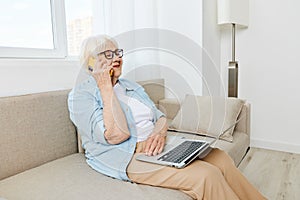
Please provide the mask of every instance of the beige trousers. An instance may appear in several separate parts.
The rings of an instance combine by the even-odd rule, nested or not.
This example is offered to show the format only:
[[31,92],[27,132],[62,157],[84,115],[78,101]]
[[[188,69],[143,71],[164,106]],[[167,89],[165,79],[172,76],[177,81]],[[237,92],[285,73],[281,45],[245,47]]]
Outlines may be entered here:
[[218,149],[213,149],[203,160],[196,160],[184,168],[180,169],[169,167],[138,161],[134,158],[143,150],[140,145],[136,148],[136,152],[127,169],[128,176],[133,182],[155,186],[170,188],[180,190],[195,199],[204,200],[257,200],[266,199],[253,187],[236,167],[230,157],[223,151]]

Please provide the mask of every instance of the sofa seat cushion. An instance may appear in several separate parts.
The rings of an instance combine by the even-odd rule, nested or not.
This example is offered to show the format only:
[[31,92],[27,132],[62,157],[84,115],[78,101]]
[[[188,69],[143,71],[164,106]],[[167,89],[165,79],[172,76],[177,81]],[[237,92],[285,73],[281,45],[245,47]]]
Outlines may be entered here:
[[179,191],[168,189],[125,182],[105,176],[93,170],[86,164],[84,154],[77,153],[51,162],[5,179],[0,181],[0,196],[6,199],[38,200],[43,199],[54,200],[87,199],[91,200],[96,199],[108,200],[143,199],[163,199],[167,200],[180,199],[191,199],[190,197]]
[[233,160],[236,166],[238,166],[242,160],[246,153],[250,145],[250,137],[246,134],[242,132],[235,131],[233,137],[233,143],[231,143],[221,140],[218,141],[215,146],[226,151],[231,157]]

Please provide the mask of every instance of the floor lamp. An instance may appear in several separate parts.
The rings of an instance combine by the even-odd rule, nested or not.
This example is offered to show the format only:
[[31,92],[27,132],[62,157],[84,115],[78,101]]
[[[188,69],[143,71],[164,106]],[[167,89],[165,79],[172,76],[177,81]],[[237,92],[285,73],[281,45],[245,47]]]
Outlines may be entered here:
[[249,0],[218,0],[218,24],[222,26],[222,27],[226,27],[231,26],[232,32],[232,58],[230,62],[229,60],[228,71],[228,96],[231,97],[238,97],[238,63],[235,58],[235,38],[236,28],[244,28],[248,27],[249,15]]

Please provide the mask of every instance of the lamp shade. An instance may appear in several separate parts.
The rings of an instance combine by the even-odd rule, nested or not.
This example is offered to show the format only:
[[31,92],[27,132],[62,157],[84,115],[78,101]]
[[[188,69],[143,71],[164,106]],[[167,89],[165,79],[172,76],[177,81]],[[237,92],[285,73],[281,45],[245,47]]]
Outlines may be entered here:
[[218,0],[218,24],[220,25],[231,24],[235,24],[242,28],[244,27],[248,27],[249,21],[249,0]]

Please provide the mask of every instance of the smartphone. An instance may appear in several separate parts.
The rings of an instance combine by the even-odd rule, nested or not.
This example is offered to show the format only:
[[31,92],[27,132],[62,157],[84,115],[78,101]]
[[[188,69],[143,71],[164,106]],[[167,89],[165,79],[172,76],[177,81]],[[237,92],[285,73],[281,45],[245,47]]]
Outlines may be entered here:
[[92,72],[93,72],[93,68],[95,65],[96,61],[97,60],[93,58],[89,58],[88,63],[88,70]]
[[[96,60],[97,59],[91,58],[90,58],[88,62],[88,70],[92,72],[93,72],[93,67],[95,66]],[[111,78],[112,76],[113,78],[114,70],[113,69],[110,69],[109,73]]]

